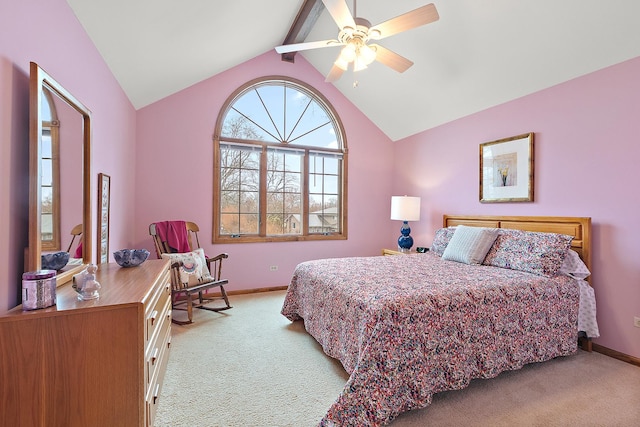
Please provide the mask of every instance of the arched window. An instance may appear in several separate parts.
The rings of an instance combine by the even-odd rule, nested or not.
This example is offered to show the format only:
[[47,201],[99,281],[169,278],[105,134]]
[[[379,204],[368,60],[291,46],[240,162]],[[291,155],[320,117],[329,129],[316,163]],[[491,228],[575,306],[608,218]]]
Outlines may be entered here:
[[347,153],[345,137],[339,118],[326,99],[312,88],[301,82],[287,77],[267,77],[247,83],[230,96],[218,117],[214,138],[214,200],[213,239],[216,243],[304,240],[346,239],[346,185]]

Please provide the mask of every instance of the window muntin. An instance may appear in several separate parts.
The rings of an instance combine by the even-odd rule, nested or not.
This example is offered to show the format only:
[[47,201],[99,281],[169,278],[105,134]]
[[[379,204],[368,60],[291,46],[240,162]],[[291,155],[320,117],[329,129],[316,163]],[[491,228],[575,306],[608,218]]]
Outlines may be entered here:
[[218,119],[215,141],[215,158],[214,242],[334,239],[346,238],[345,199],[346,148],[340,122],[328,103],[318,94],[300,82],[278,78],[253,82],[240,89],[230,98]]

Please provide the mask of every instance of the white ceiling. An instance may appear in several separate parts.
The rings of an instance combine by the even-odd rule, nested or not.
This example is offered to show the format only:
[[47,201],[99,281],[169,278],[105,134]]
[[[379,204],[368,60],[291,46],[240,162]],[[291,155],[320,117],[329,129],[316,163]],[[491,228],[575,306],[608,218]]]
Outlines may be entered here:
[[[358,16],[366,18],[374,25],[433,1],[440,15],[439,21],[381,40],[380,44],[413,61],[415,65],[402,75],[377,62],[359,73],[346,72],[335,86],[390,138],[396,140],[640,55],[640,0],[429,0],[360,0],[357,4]],[[303,1],[299,0],[67,0],[134,106],[138,109],[268,51],[282,43]],[[331,47],[299,53],[323,74],[327,74],[340,49]],[[337,38],[338,27],[325,10],[307,39],[311,41]],[[351,9],[353,0],[346,0]]]

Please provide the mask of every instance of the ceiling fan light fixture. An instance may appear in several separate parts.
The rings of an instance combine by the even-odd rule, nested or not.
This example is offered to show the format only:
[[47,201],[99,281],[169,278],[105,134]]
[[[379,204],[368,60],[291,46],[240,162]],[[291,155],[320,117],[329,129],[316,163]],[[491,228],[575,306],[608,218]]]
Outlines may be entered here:
[[354,63],[353,71],[355,72],[363,70],[367,68],[367,64],[359,58],[356,58],[353,63]]
[[365,44],[365,45],[361,46],[358,52],[358,59],[366,65],[368,65],[372,63],[376,58],[376,51],[372,48],[369,46]]
[[350,61],[347,61],[342,58],[342,56],[339,56],[337,60],[334,63],[334,65],[338,67],[344,71],[346,71],[348,68]]
[[356,46],[352,43],[348,43],[341,51],[341,53],[339,57],[339,59],[348,63],[353,61],[356,58],[357,54],[357,50]]

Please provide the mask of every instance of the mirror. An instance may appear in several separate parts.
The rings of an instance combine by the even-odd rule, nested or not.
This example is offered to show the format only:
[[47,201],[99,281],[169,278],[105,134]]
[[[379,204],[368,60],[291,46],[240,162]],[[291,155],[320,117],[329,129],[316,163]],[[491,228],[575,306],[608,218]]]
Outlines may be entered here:
[[67,251],[72,238],[72,231],[80,224],[82,244],[80,257],[74,258],[76,243],[70,250],[70,262],[57,275],[58,286],[65,283],[92,261],[91,226],[90,157],[90,111],[54,79],[35,63],[31,63],[30,74],[30,154],[29,243],[26,266],[27,272],[42,269],[41,258],[42,253]]

